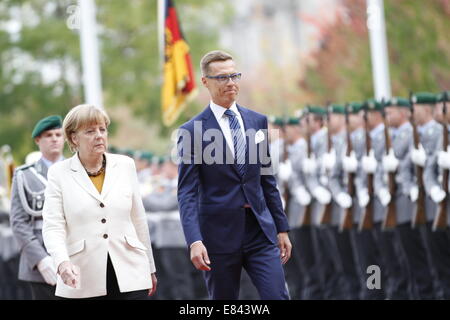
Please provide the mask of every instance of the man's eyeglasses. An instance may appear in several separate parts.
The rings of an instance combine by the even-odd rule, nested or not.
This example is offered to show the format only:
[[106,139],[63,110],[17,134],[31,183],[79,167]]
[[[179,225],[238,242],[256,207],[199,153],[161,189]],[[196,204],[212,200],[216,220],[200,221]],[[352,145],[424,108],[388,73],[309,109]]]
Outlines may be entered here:
[[205,76],[206,78],[218,80],[217,81],[220,83],[227,83],[229,80],[230,79],[234,82],[238,82],[241,78],[242,74],[240,73],[232,73],[234,74],[227,75],[209,76]]

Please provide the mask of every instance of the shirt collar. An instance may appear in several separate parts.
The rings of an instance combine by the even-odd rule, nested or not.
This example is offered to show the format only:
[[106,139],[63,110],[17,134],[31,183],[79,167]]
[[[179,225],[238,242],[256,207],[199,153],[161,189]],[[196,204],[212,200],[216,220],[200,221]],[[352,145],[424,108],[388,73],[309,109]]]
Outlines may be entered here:
[[[216,104],[212,101],[210,101],[210,107],[218,122],[222,117],[227,109],[227,108],[220,106]],[[239,118],[240,116],[240,114],[237,108],[236,103],[237,102],[233,102],[233,103],[229,109],[235,113]]]
[[326,134],[326,129],[327,131],[326,127],[323,127],[311,136],[311,143],[314,144],[316,143],[316,139],[317,141],[323,133]]
[[64,159],[62,155],[57,161],[53,162],[47,159],[43,156],[41,158],[43,162],[46,166],[48,168],[50,168],[50,166],[57,162],[58,162]]
[[370,131],[370,137],[373,139],[378,135],[380,131],[383,131],[385,127],[384,124],[385,123],[380,123],[379,125]]
[[420,134],[423,134],[427,129],[428,128],[434,125],[435,125],[436,121],[433,119],[429,121],[425,124],[421,126],[419,126],[417,127]]

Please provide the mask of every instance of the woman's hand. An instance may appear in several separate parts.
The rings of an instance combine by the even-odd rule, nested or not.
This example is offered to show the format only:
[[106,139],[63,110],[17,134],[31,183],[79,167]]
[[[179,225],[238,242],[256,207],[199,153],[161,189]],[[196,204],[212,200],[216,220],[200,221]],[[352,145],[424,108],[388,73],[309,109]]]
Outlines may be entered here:
[[157,282],[156,273],[152,273],[151,276],[152,284],[152,288],[150,289],[149,290],[148,296],[152,296],[156,291],[157,286]]
[[69,261],[64,261],[59,265],[58,269],[58,273],[61,277],[63,281],[66,285],[76,289],[77,288],[79,288],[80,282],[80,270],[78,266],[74,265]]

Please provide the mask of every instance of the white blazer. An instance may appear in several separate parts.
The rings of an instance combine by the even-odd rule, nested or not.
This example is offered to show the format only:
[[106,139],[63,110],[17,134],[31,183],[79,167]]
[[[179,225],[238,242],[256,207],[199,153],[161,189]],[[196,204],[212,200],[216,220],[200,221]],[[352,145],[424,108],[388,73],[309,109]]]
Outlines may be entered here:
[[154,262],[146,216],[139,190],[135,165],[132,159],[123,155],[106,154],[106,163],[105,178],[101,194],[97,190],[88,176],[76,153],[72,158],[57,163],[50,167],[48,173],[48,182],[43,210],[43,238],[47,250],[54,260],[56,268],[64,261],[70,261],[80,268],[80,288],[74,289],[64,284],[59,275],[57,281],[56,296],[71,298],[85,298],[106,295],[106,283],[107,257],[109,253],[117,278],[120,291],[125,292],[152,288],[151,276],[156,270]]

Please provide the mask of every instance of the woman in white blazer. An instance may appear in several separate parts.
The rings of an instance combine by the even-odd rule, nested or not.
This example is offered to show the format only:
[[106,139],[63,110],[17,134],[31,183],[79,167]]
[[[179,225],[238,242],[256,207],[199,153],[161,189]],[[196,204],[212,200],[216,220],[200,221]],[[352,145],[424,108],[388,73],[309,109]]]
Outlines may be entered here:
[[103,110],[91,105],[79,105],[69,112],[63,122],[64,134],[71,150],[75,152],[74,156],[52,166],[48,172],[48,184],[45,195],[46,200],[43,210],[43,235],[45,246],[54,260],[58,273],[56,296],[67,298],[132,299],[145,299],[156,291],[155,267],[146,217],[140,194],[134,161],[129,157],[107,153],[107,129],[110,123],[109,117]]

